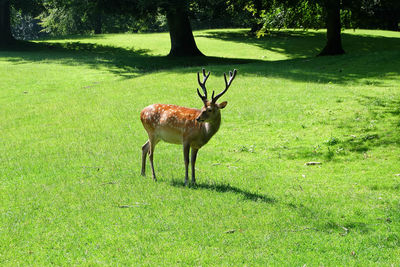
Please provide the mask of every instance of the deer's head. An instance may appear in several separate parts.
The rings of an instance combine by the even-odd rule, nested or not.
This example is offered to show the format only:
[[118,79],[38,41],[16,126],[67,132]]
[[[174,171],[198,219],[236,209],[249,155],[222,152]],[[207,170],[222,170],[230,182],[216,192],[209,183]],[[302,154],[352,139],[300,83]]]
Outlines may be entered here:
[[206,122],[213,121],[220,117],[220,110],[226,107],[227,101],[219,103],[215,102],[224,94],[225,94],[232,82],[236,75],[237,71],[236,68],[233,72],[229,72],[229,81],[227,80],[226,73],[224,73],[225,89],[220,93],[214,97],[215,91],[213,91],[211,101],[207,97],[207,91],[205,85],[207,80],[210,75],[210,72],[206,75],[204,67],[202,71],[203,73],[203,82],[200,81],[200,74],[197,72],[198,82],[203,91],[204,95],[203,96],[197,88],[197,93],[202,100],[204,104],[201,110],[200,115],[195,119],[199,122]]

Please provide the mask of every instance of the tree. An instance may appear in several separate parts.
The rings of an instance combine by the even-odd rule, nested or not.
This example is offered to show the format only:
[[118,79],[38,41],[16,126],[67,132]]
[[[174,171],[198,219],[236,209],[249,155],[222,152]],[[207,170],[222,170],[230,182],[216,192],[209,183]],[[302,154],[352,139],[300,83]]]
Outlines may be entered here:
[[60,1],[46,0],[44,3],[44,10],[39,17],[41,21],[40,23],[44,31],[53,35],[78,34],[84,34],[94,32],[97,34],[102,32],[102,12],[97,7],[96,3],[92,2],[75,0],[69,1]]
[[341,11],[345,8],[351,11],[352,15],[352,20],[356,22],[359,25],[368,24],[368,15],[375,18],[372,20],[373,28],[381,28],[391,30],[399,30],[400,12],[400,5],[398,0],[381,0],[379,1],[371,0],[316,0],[314,1],[320,1],[324,8],[326,21],[327,33],[327,43],[319,55],[321,56],[326,55],[339,55],[345,53],[342,47],[341,36]]
[[97,34],[101,34],[102,32],[103,16],[103,12],[96,6],[94,9],[94,33]]
[[[189,19],[189,7],[190,1],[184,0],[88,0],[84,1],[78,0],[45,0],[50,15],[52,13],[51,9],[67,14],[72,18],[71,22],[78,22],[74,18],[77,13],[85,14],[91,22],[95,33],[101,33],[103,15],[127,15],[135,18],[138,20],[156,17],[160,12],[166,16],[170,35],[171,49],[168,56],[203,56],[196,44],[193,35],[191,25]],[[55,21],[55,23],[49,20],[54,19],[54,16],[44,16],[44,26],[53,27],[62,27],[67,23]],[[85,26],[75,28],[80,29],[85,28]],[[49,17],[48,24],[45,23]],[[77,12],[70,12],[75,9]],[[78,16],[81,18],[84,16]],[[82,21],[78,21],[80,24]]]
[[143,18],[149,16],[155,16],[160,12],[166,15],[168,27],[170,35],[171,48],[168,56],[204,56],[197,47],[193,35],[189,17],[189,7],[190,1],[184,0],[89,0],[97,3],[99,9],[107,13],[128,14],[137,18]]
[[251,22],[251,32],[254,33],[258,32],[262,27],[261,18],[262,11],[263,10],[261,9],[271,7],[267,5],[270,4],[270,1],[266,2],[268,3],[263,3],[263,1],[261,0],[253,0],[252,2],[251,9],[253,17],[253,19]]
[[378,24],[378,27],[383,29],[395,31],[399,31],[400,29],[400,1],[396,0],[381,0],[375,7],[373,11],[373,17],[376,17],[377,20],[375,25]]
[[11,33],[10,16],[10,0],[0,0],[0,45],[8,45],[14,42],[15,41]]
[[170,37],[171,45],[169,56],[204,56],[197,47],[195,42],[190,23],[188,15],[187,7],[183,5],[179,5],[177,6],[171,6],[166,10],[166,14]]
[[[284,27],[297,28],[316,28],[327,27],[327,41],[325,46],[319,54],[320,56],[327,55],[336,55],[344,53],[341,40],[341,22],[340,18],[341,4],[341,0],[276,0],[270,8],[264,12],[264,25],[259,34],[260,34],[272,27],[276,27],[280,28]],[[320,18],[321,14],[325,18],[322,22]],[[357,0],[348,0],[351,1],[359,1]]]
[[319,56],[330,55],[337,55],[344,54],[345,52],[342,47],[341,34],[340,6],[340,0],[322,0],[325,13],[327,33],[327,41],[325,46],[319,54]]
[[362,28],[382,29],[386,30],[399,31],[400,29],[400,1],[396,0],[365,0],[360,3],[359,1],[355,0],[345,0],[346,5],[352,12],[352,17],[355,26]]
[[42,7],[41,1],[33,0],[0,0],[0,45],[9,45],[15,43],[15,39],[12,34],[11,27],[11,6],[15,9],[22,10],[27,14],[38,15]]

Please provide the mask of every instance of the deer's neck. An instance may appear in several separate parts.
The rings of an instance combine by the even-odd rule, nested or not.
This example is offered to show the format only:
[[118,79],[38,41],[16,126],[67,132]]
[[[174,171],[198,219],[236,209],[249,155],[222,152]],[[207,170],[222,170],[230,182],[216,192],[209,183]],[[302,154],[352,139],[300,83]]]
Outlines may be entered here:
[[218,116],[212,121],[203,123],[202,132],[204,142],[207,143],[211,138],[219,129],[221,122],[221,116],[219,113]]

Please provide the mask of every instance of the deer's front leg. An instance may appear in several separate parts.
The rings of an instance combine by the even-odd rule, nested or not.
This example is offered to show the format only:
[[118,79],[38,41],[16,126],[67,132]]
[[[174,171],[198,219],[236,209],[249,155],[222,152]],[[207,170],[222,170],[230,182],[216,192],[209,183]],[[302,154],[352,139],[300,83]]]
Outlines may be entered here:
[[195,176],[195,164],[197,156],[198,150],[199,149],[196,149],[192,148],[191,151],[191,161],[192,177],[192,183],[194,184],[196,183]]
[[190,145],[188,144],[183,144],[184,159],[185,167],[185,185],[188,185],[188,171],[189,159],[189,155]]
[[153,138],[154,139],[149,139],[150,146],[149,153],[149,158],[152,171],[152,176],[154,181],[157,181],[154,168],[153,158],[154,154],[154,150],[156,143],[157,143],[155,139]]

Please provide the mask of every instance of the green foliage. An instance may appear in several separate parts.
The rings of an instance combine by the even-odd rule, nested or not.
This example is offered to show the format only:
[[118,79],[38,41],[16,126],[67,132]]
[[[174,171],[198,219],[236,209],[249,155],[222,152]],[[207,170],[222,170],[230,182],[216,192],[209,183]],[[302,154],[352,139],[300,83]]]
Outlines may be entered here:
[[158,13],[158,14],[139,17],[133,16],[129,14],[107,13],[95,6],[94,3],[88,2],[76,2],[78,3],[68,5],[52,4],[45,5],[45,10],[39,17],[44,31],[52,35],[91,34],[98,26],[101,33],[124,32],[144,32],[165,31],[167,28],[165,16]]
[[[400,138],[398,133],[400,117],[400,33],[385,31],[343,31],[343,41],[348,53],[339,57],[314,57],[326,38],[324,31],[280,30],[259,39],[248,35],[248,30],[225,30],[195,31],[200,48],[212,58],[192,59],[172,59],[164,56],[169,52],[168,33],[150,34],[120,34],[89,36],[71,36],[67,38],[44,40],[0,53],[0,266],[48,265],[223,266],[227,265],[270,266],[396,266],[400,264],[399,236],[400,228]],[[154,154],[159,183],[140,176],[141,146],[147,138],[138,116],[142,108],[156,102],[198,107],[203,106],[196,93],[197,82],[196,73],[204,66],[212,73],[207,85],[212,91],[224,88],[223,73],[236,67],[238,73],[235,82],[223,98],[230,104],[223,110],[221,129],[200,152],[197,163],[198,186],[183,187],[184,172],[182,147],[161,143]],[[319,161],[321,165],[304,165],[311,161]]]
[[[176,5],[187,5],[194,29],[230,27],[249,27],[260,36],[273,29],[290,28],[318,29],[325,28],[325,23],[322,0],[288,0],[282,1],[250,0],[228,1],[222,0],[176,1],[152,0],[120,0],[116,1],[106,0],[87,0],[83,1],[77,0],[11,0],[13,8],[14,34],[20,39],[32,39],[38,36],[37,22],[33,19],[40,14],[41,23],[43,31],[53,35],[93,33],[97,30],[104,33],[119,32],[158,32],[168,30],[165,17],[165,10]],[[343,28],[378,28],[394,30],[398,30],[400,21],[400,2],[396,0],[363,1],[357,0],[346,0],[342,2],[341,20]]]
[[200,1],[191,1],[189,6],[190,16],[192,21],[192,25],[194,29],[214,28],[227,28],[248,27],[251,23],[252,18],[253,14],[247,10],[245,4],[241,1],[202,0]]
[[33,17],[37,16],[39,14],[43,11],[43,4],[50,0],[10,0],[11,7],[17,11],[22,13],[23,15],[27,15],[27,14]]
[[343,3],[346,8],[352,10],[352,23],[356,26],[354,27],[362,28],[383,29],[396,31],[400,31],[400,2],[396,0],[366,0],[362,1],[348,0]]
[[[65,8],[61,8],[53,7],[55,8],[48,9],[39,16],[40,21],[41,20],[40,24],[43,28],[43,31],[55,35],[63,35],[75,33],[84,33],[88,30],[85,26],[85,21],[87,18],[84,13],[76,12],[74,10],[70,10]],[[79,26],[84,26],[83,28]]]
[[[263,11],[261,16],[263,25],[262,29],[258,33],[259,36],[264,34],[273,29],[301,28],[306,29],[318,29],[325,28],[325,16],[323,8],[318,1],[310,1],[307,0],[303,1],[299,1],[295,6],[288,5],[279,1],[275,1],[273,7],[269,10]],[[348,9],[341,9],[341,22],[343,28],[353,28],[352,12]]]
[[16,10],[15,8],[11,8],[11,26],[13,37],[19,40],[31,40],[36,39],[43,35],[44,34],[40,34],[41,28],[38,24],[38,20],[32,17],[32,15],[24,13],[20,10]]
[[258,36],[263,35],[267,32],[272,29],[293,28],[316,29],[322,28],[325,24],[323,10],[321,6],[316,2],[311,1],[304,0],[306,1],[300,1],[295,6],[288,5],[279,1],[274,1],[272,8],[263,12],[261,16],[263,25],[262,29],[258,32]]
[[[158,32],[168,30],[165,15],[166,10],[176,4],[183,5],[182,1],[132,1],[128,0],[110,1],[97,1],[93,0],[83,1],[73,0],[69,1],[65,0],[47,0],[43,2],[44,11],[40,14],[41,24],[45,31],[53,35],[74,34],[90,33],[94,31],[95,26],[101,16],[101,28],[103,33],[120,32]],[[194,29],[203,28],[240,27],[249,25],[252,16],[240,6],[235,3],[231,3],[224,1],[205,0],[201,1],[189,1],[187,7]]]

